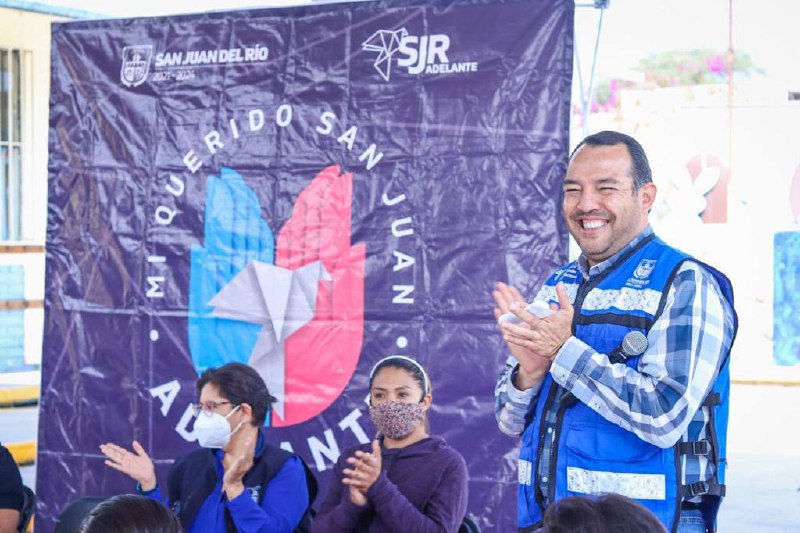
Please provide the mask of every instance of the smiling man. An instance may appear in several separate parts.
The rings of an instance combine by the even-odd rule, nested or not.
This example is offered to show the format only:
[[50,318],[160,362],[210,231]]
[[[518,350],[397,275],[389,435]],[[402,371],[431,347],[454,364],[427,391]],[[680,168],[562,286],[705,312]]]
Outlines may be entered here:
[[618,132],[604,131],[585,138],[571,155],[564,186],[563,212],[570,232],[582,251],[578,259],[557,270],[540,289],[534,300],[547,302],[555,312],[542,319],[526,311],[522,295],[513,287],[500,282],[493,293],[496,317],[513,312],[521,322],[500,320],[500,329],[511,353],[495,392],[495,410],[501,432],[522,438],[519,464],[518,521],[521,532],[537,529],[547,505],[564,497],[614,492],[633,498],[654,513],[669,531],[688,532],[714,531],[718,508],[725,493],[724,476],[729,383],[728,360],[737,325],[730,282],[722,273],[671,247],[654,235],[647,218],[657,195],[646,154],[636,139]]

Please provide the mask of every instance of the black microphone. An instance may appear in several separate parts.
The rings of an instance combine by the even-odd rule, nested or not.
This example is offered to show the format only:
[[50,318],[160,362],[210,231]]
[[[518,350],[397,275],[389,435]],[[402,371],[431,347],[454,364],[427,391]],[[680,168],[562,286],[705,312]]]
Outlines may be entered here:
[[609,356],[609,360],[614,363],[624,362],[627,358],[640,355],[647,349],[648,345],[647,337],[640,331],[634,330],[626,334],[622,342]]

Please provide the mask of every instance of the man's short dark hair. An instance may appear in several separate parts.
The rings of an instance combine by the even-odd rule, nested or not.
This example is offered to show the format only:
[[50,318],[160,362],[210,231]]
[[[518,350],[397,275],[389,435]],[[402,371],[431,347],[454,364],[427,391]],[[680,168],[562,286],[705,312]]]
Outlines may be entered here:
[[234,406],[246,403],[252,407],[252,426],[261,427],[265,422],[268,411],[271,406],[276,400],[269,392],[264,380],[252,367],[241,363],[229,363],[218,368],[210,368],[201,375],[196,384],[196,388],[199,395],[205,385],[210,383],[217,387],[221,396],[231,402]]
[[606,130],[588,136],[579,143],[570,156],[570,160],[579,149],[584,145],[593,146],[613,146],[619,144],[623,144],[627,147],[631,160],[631,166],[630,173],[633,180],[633,189],[635,193],[644,185],[652,182],[652,173],[646,153],[640,143],[632,137],[623,133],[614,131]]

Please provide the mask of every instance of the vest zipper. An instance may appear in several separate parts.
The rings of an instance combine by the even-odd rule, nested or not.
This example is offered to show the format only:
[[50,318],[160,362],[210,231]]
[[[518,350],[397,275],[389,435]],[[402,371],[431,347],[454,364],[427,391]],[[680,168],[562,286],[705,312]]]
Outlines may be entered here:
[[[537,450],[537,455],[532,476],[538,476],[540,466],[544,440],[546,435],[546,424],[543,419],[540,429],[539,440]],[[557,392],[561,388],[553,381],[544,406],[542,412],[545,416],[553,402]],[[531,481],[535,483],[535,490],[536,502],[540,508],[542,514],[546,507],[544,503],[544,496],[541,491],[541,484],[534,477]],[[553,446],[551,447],[549,456],[552,462],[553,452]],[[554,440],[554,445],[556,444]]]
[[554,446],[551,447],[550,454],[550,465],[549,479],[550,483],[548,487],[548,491],[549,501],[555,501],[556,477],[556,471],[557,461],[554,461],[554,451],[556,448],[555,444],[559,442],[561,430],[564,418],[564,414],[567,408],[567,404],[561,403],[556,416],[556,422],[553,434],[553,438]]
[[[563,419],[565,407],[562,403],[558,408],[549,454],[548,491],[548,503],[553,503],[555,494],[555,468],[557,461],[557,448],[559,444],[558,438]],[[573,305],[575,309],[572,326],[572,334],[576,335],[577,318],[580,313],[580,308],[584,299],[593,286],[597,284],[594,280],[583,279],[579,285]],[[566,390],[553,381],[547,402],[542,412],[546,418],[547,414],[552,403],[559,396],[559,392]],[[539,446],[537,452],[536,473],[538,475],[543,443],[546,433],[547,424],[543,421],[540,433]],[[536,482],[537,501],[543,513],[545,508],[541,492],[540,483]],[[602,275],[597,278],[603,279]]]

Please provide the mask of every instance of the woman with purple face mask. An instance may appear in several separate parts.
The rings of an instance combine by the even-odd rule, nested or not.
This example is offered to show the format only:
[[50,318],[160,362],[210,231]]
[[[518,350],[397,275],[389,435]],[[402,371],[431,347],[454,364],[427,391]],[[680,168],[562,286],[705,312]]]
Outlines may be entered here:
[[456,532],[464,518],[468,498],[466,465],[462,456],[440,437],[428,435],[427,413],[432,401],[430,382],[425,371],[419,363],[405,356],[391,356],[377,362],[370,375],[370,417],[379,433],[373,442],[345,450],[338,460],[327,494],[313,523],[312,531],[320,533],[332,532]]

